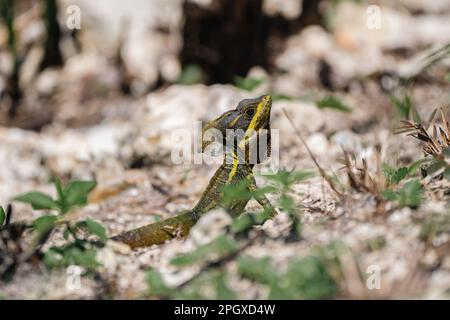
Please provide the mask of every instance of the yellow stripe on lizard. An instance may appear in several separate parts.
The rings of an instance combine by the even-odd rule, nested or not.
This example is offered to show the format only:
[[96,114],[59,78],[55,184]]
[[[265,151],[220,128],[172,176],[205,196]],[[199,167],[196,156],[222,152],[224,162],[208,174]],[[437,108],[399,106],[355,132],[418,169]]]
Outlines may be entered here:
[[228,176],[227,182],[231,182],[237,171],[238,166],[239,162],[238,157],[233,151],[233,165],[231,170]]

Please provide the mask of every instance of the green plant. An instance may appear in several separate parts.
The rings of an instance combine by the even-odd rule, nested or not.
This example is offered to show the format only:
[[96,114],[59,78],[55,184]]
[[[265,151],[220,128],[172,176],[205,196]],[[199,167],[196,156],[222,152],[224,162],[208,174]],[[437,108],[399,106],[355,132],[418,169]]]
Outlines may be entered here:
[[[423,168],[423,172],[429,175],[434,173],[439,170],[442,170],[443,177],[448,180],[450,179],[450,123],[445,114],[442,108],[440,110],[441,120],[442,124],[439,125],[433,122],[438,109],[434,110],[426,122],[420,121],[403,120],[401,125],[396,132],[397,134],[402,133],[406,133],[411,136],[422,142],[422,149],[426,155],[431,157],[427,167]],[[432,133],[427,130],[431,127],[433,128]]]
[[62,214],[66,213],[77,206],[83,206],[87,204],[87,194],[95,188],[96,184],[94,181],[73,181],[64,187],[57,177],[54,182],[57,193],[57,200],[44,193],[36,191],[32,191],[15,197],[13,200],[20,202],[27,203],[31,205],[34,210],[57,210]]
[[88,194],[95,188],[96,184],[94,181],[73,181],[64,186],[57,177],[54,182],[57,195],[56,199],[44,193],[36,191],[32,191],[15,197],[14,201],[30,204],[34,210],[53,210],[58,211],[58,215],[50,214],[42,215],[33,221],[31,226],[35,234],[35,238],[34,243],[38,251],[55,230],[60,230],[67,243],[62,246],[52,246],[43,253],[43,260],[48,267],[61,267],[76,264],[90,270],[95,269],[98,265],[95,259],[97,247],[103,245],[107,238],[106,230],[100,223],[88,218],[84,220],[73,222],[65,219],[66,213],[75,208],[86,205],[88,200]]
[[[273,175],[267,175],[263,177],[268,182],[266,186],[260,188],[256,191],[252,191],[248,190],[248,181],[244,181],[238,185],[224,188],[223,193],[223,200],[225,203],[234,199],[245,199],[258,198],[269,193],[275,193],[279,194],[278,206],[289,215],[292,221],[292,225],[290,238],[294,240],[299,238],[301,234],[301,225],[297,210],[292,197],[292,186],[297,183],[308,179],[315,175],[309,171],[293,171],[281,170]],[[269,217],[269,213],[264,210],[260,212],[246,214],[234,220],[232,226],[232,230],[237,233],[245,232],[252,228],[253,225],[258,225],[264,223]]]
[[[335,277],[336,269],[340,270],[339,261],[339,252],[335,250],[334,245],[330,245],[315,249],[311,254],[303,258],[296,258],[290,261],[286,270],[282,272],[274,266],[271,257],[254,258],[244,254],[233,255],[233,259],[237,264],[237,272],[239,276],[256,282],[268,288],[267,299],[321,299],[335,297],[338,291],[338,287]],[[157,297],[162,297],[174,299],[234,299],[239,298],[234,291],[230,289],[227,282],[230,273],[226,269],[217,267],[223,267],[222,260],[216,260],[214,264],[209,264],[190,280],[177,286],[173,287],[167,285],[161,273],[154,269],[148,269],[146,277],[150,295]]]
[[421,165],[427,161],[425,158],[414,162],[410,165],[397,168],[386,164],[381,164],[381,156],[378,154],[375,168],[370,168],[364,158],[361,166],[357,165],[356,160],[354,155],[344,151],[344,159],[340,160],[346,170],[347,175],[350,187],[359,192],[367,192],[373,195],[377,202],[377,207],[380,213],[385,213],[385,201],[395,201],[400,207],[408,206],[413,208],[419,206],[422,199],[422,187],[419,179],[413,179],[403,184],[402,182],[408,177],[413,176]]
[[389,189],[385,190],[384,193],[385,198],[389,200],[398,202],[399,205],[403,207],[406,206],[413,208],[418,207],[422,201],[423,197],[423,189],[419,179],[412,179],[404,184],[401,188],[396,191]]
[[200,83],[204,77],[202,68],[198,65],[194,64],[189,64],[184,67],[181,74],[178,79],[177,83],[186,85],[190,85],[198,83]]
[[282,210],[288,214],[292,221],[292,227],[290,233],[290,240],[297,240],[301,238],[301,223],[294,200],[292,196],[293,190],[292,188],[294,184],[308,179],[314,176],[314,173],[309,171],[290,171],[282,170],[274,175],[265,176],[269,183],[280,195],[278,203]]
[[404,179],[409,176],[413,175],[422,164],[426,162],[425,158],[420,160],[416,161],[410,165],[397,168],[391,166],[387,164],[383,164],[382,167],[383,174],[386,179],[387,184],[388,186],[396,184],[398,184]]
[[228,274],[222,270],[207,270],[193,280],[181,290],[177,288],[171,288],[167,286],[161,274],[154,269],[147,270],[146,279],[150,289],[149,292],[152,296],[165,297],[169,297],[173,299],[187,299],[191,300],[196,299],[202,299],[200,300],[210,299],[223,300],[221,299],[232,300],[237,298],[236,294],[228,285]]
[[330,95],[328,95],[320,99],[316,100],[316,104],[319,109],[323,109],[327,108],[334,109],[334,110],[348,113],[352,111],[352,109],[345,104],[339,99],[334,96]]
[[261,85],[265,80],[264,78],[260,78],[248,77],[247,78],[239,76],[236,76],[234,79],[235,86],[243,90],[250,91],[252,91]]
[[231,237],[227,235],[223,235],[218,237],[209,243],[199,247],[195,250],[191,252],[177,257],[171,260],[171,264],[177,266],[185,266],[189,265],[196,264],[212,259],[230,254],[238,249],[238,245],[236,241]]
[[331,275],[328,269],[328,265],[329,261],[323,256],[316,254],[312,254],[303,258],[293,259],[289,264],[285,272],[281,272],[274,266],[270,257],[256,258],[245,256],[238,258],[238,271],[243,277],[260,283],[267,286],[269,289],[268,299],[321,299],[334,297],[337,292],[337,285],[335,280]]
[[89,271],[95,270],[100,264],[96,260],[96,251],[95,247],[91,246],[87,241],[78,239],[76,241],[63,246],[49,248],[44,254],[43,259],[44,263],[50,268],[66,267],[70,265],[77,265],[83,267]]
[[[190,252],[178,256],[171,260],[171,264],[180,268],[193,265],[202,266],[201,270],[192,278],[176,287],[169,287],[165,282],[161,274],[156,269],[148,269],[146,278],[149,288],[149,294],[153,296],[164,297],[175,299],[234,299],[235,295],[226,283],[226,275],[222,268],[227,262],[232,260],[240,253],[243,248],[234,237],[233,232],[220,236],[208,243],[200,246],[196,249]],[[210,290],[205,290],[205,287],[212,287],[217,295],[215,297],[210,295]]]
[[402,96],[398,97],[394,96],[391,96],[391,102],[400,117],[404,119],[409,119],[410,115],[412,114],[417,120],[418,116],[416,112],[411,99],[408,93],[406,91]]
[[0,230],[2,229],[4,224],[5,224],[6,220],[6,213],[3,208],[4,207],[0,206]]
[[[224,268],[228,262],[244,259],[241,255],[245,248],[253,244],[256,239],[265,236],[260,229],[255,230],[257,235],[249,238],[248,233],[255,225],[259,225],[268,219],[268,212],[264,210],[258,212],[250,212],[234,219],[230,227],[226,232],[206,244],[202,245],[190,252],[177,256],[171,260],[171,264],[179,268],[195,265],[201,267],[199,272],[192,278],[174,288],[166,285],[161,274],[157,270],[151,269],[147,272],[147,282],[150,288],[150,294],[154,296],[184,299],[209,299],[213,298],[232,299],[236,298],[236,294],[228,287],[226,280],[228,276]],[[283,170],[272,176],[265,176],[268,181],[266,186],[254,191],[248,189],[249,181],[244,181],[232,187],[223,188],[223,202],[239,199],[257,198],[272,192],[280,193],[279,205],[291,218],[293,222],[290,235],[286,240],[298,240],[300,236],[300,224],[291,194],[293,185],[311,177],[313,173],[305,171],[289,171]],[[203,288],[212,286],[215,297],[201,292],[211,292]],[[294,265],[292,270],[287,277],[294,277],[298,266]],[[324,278],[320,275],[310,282],[319,281]],[[256,268],[264,268],[264,264],[252,266]],[[321,292],[311,294],[311,296],[322,296]],[[304,277],[314,276],[313,270]],[[310,268],[321,268],[320,263]],[[319,274],[325,272],[320,269]],[[299,287],[303,284],[296,283]],[[307,292],[310,288],[304,288]]]

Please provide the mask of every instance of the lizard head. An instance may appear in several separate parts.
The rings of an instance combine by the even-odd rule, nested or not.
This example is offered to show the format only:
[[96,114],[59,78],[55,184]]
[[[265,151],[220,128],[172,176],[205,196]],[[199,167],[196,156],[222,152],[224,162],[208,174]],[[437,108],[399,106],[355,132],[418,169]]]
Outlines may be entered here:
[[[215,129],[220,131],[224,139],[223,144],[226,144],[225,138],[228,130],[238,130],[242,133],[239,137],[237,143],[240,148],[244,148],[252,135],[262,129],[270,130],[270,115],[272,103],[272,99],[270,95],[265,95],[260,97],[252,99],[245,99],[239,102],[236,108],[226,112],[214,120],[206,124],[203,128],[203,134],[210,129]],[[202,145],[202,152],[212,141],[210,140],[203,140]]]

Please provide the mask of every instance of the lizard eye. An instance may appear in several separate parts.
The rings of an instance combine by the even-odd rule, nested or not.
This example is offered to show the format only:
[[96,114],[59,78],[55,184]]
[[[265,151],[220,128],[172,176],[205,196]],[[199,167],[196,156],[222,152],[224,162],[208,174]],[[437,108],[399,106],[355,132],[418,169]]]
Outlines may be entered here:
[[254,117],[253,116],[255,112],[255,109],[253,108],[249,108],[251,109],[246,110],[246,113],[245,111],[246,116],[250,117]]

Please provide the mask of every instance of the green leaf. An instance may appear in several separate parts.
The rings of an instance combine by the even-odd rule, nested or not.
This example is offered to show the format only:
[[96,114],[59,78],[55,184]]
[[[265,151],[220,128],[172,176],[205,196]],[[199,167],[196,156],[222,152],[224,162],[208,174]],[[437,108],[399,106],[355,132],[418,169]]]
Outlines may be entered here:
[[324,299],[333,297],[337,291],[337,286],[335,282],[328,272],[323,260],[314,256],[309,256],[302,259],[297,259],[290,263],[286,276],[286,282],[290,291],[294,294],[288,299]]
[[421,159],[414,162],[409,166],[408,167],[408,175],[410,175],[414,174],[421,165],[430,161],[430,159],[428,159],[424,158],[426,159]]
[[2,228],[6,220],[6,214],[2,206],[0,206],[0,229]]
[[400,168],[394,172],[394,176],[393,177],[396,183],[398,183],[405,178],[406,178],[409,173],[409,168],[405,167],[402,167]]
[[71,265],[76,265],[84,268],[89,271],[93,271],[97,269],[101,264],[96,260],[97,252],[96,248],[92,248],[88,242],[80,240],[75,243],[69,243],[68,245],[56,247],[52,247],[44,253],[44,262],[48,268],[56,268],[67,267]]
[[412,102],[410,97],[406,92],[402,97],[398,98],[394,96],[391,97],[391,102],[397,111],[397,112],[402,118],[407,119],[408,119],[412,109]]
[[248,77],[247,78],[239,76],[235,76],[234,80],[236,87],[240,88],[240,89],[248,91],[252,91],[262,84],[265,80],[264,78],[260,78]]
[[405,185],[396,192],[390,189],[385,190],[383,193],[384,198],[391,201],[398,201],[400,206],[407,206],[413,208],[418,207],[422,201],[422,197],[423,189],[419,179],[414,179],[405,183]]
[[239,184],[233,185],[225,185],[222,190],[223,194],[222,198],[221,200],[225,207],[229,206],[230,203],[238,199],[243,200],[249,200],[252,198],[252,194],[249,190],[250,180],[243,180],[238,183]]
[[94,189],[96,185],[96,181],[72,181],[63,191],[67,205],[68,207],[77,206],[82,206],[87,204],[87,197],[89,193]]
[[308,179],[314,176],[316,174],[311,171],[292,171],[280,170],[279,172],[273,175],[264,175],[265,179],[270,181],[276,184],[279,188],[286,189],[290,188],[294,184]]
[[85,249],[83,250],[80,248],[73,246],[68,250],[64,252],[64,258],[67,262],[67,266],[73,264],[84,267],[90,270],[95,270],[101,264],[97,262],[96,257],[97,251],[93,248]]
[[40,241],[44,236],[54,228],[55,223],[57,220],[57,216],[53,215],[44,215],[34,220],[32,224],[33,229],[37,232],[37,234],[36,241]]
[[58,202],[61,208],[61,211],[66,212],[67,208],[67,206],[63,189],[61,181],[58,177],[55,177],[55,181],[54,182],[58,197]]
[[61,181],[58,177],[55,177],[55,181],[54,182],[56,191],[57,191],[58,196],[58,200],[61,202],[63,202],[65,197],[64,196],[63,189]]
[[264,208],[262,211],[254,213],[249,212],[238,217],[234,219],[231,225],[231,233],[238,234],[245,233],[250,230],[253,226],[258,225],[262,225],[266,221],[272,217],[272,212],[271,208]]
[[253,225],[254,221],[251,215],[249,214],[244,214],[239,217],[233,220],[231,227],[231,231],[234,233],[240,233],[248,231]]
[[202,81],[203,77],[203,72],[202,68],[198,65],[194,64],[190,64],[185,66],[178,80],[177,79],[177,83],[186,85],[190,85],[194,84],[199,83]]
[[425,162],[429,160],[425,159],[422,159],[417,161],[406,167],[401,167],[397,169],[388,165],[389,164],[383,164],[382,167],[383,173],[389,185],[393,184],[397,184],[407,177],[415,173],[418,168]]
[[316,104],[319,109],[323,109],[328,108],[343,112],[347,112],[348,113],[352,111],[352,109],[350,108],[337,98],[331,95],[328,95],[321,99],[316,101]]
[[389,185],[393,184],[393,183],[397,184],[402,180],[407,177],[409,173],[409,169],[406,167],[402,167],[398,169],[396,169],[392,167],[387,164],[383,164],[382,167],[383,173]]
[[386,200],[393,201],[397,200],[398,196],[397,193],[390,189],[386,189],[383,193],[383,196]]
[[227,277],[225,272],[220,272],[214,279],[216,291],[216,295],[215,299],[218,300],[232,300],[237,299],[236,294],[231,289],[228,285],[227,281]]
[[72,243],[65,246],[56,247],[52,247],[44,253],[44,263],[50,268],[66,267],[70,265],[77,265],[85,268],[88,270],[94,270],[102,264],[97,262],[96,257],[97,251],[93,248],[86,247],[86,242],[81,241],[78,243]]
[[190,265],[202,262],[209,258],[213,255],[217,257],[223,256],[237,250],[238,246],[235,240],[230,237],[226,235],[222,235],[209,243],[199,247],[195,250],[186,254],[176,257],[170,261],[172,265],[179,266],[183,266]]
[[48,268],[54,268],[62,266],[63,262],[63,256],[58,251],[53,248],[51,248],[44,252],[43,260],[45,264]]
[[409,181],[400,189],[398,194],[399,194],[398,200],[400,205],[404,206],[408,206],[414,208],[419,206],[422,200],[422,186],[419,180],[418,179],[414,179],[410,181]]
[[282,210],[287,213],[291,213],[294,211],[295,207],[295,203],[293,198],[285,194],[282,194],[279,200],[279,204]]
[[258,282],[271,285],[276,283],[279,281],[278,272],[273,266],[270,257],[257,258],[245,256],[241,256],[238,260],[238,270],[241,275],[252,280],[258,281]]
[[161,275],[158,271],[154,269],[151,269],[147,271],[146,276],[146,280],[152,294],[159,296],[170,296],[173,290],[168,287],[165,283],[164,280]]
[[31,205],[34,210],[53,209],[59,210],[60,208],[57,202],[52,199],[51,197],[46,194],[42,193],[43,192],[31,191],[33,192],[26,193],[15,197],[13,200],[20,202],[27,203]]
[[99,223],[91,219],[87,219],[85,220],[86,224],[86,228],[88,232],[97,236],[103,241],[107,241],[108,237],[107,236],[106,229]]

